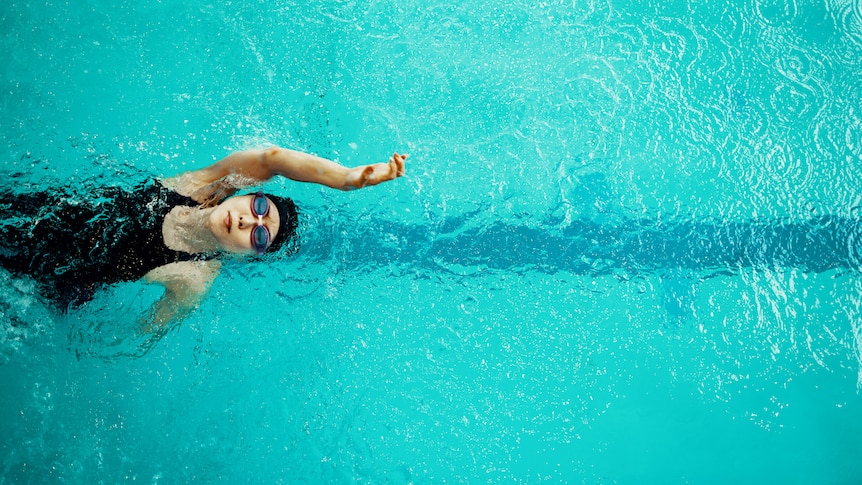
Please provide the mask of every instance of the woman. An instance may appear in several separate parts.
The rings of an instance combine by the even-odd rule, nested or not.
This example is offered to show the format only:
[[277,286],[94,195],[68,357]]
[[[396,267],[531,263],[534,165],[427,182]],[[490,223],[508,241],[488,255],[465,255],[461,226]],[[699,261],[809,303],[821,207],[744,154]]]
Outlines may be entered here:
[[295,206],[290,199],[258,193],[231,197],[238,189],[262,183],[278,175],[297,181],[316,183],[340,190],[351,190],[379,184],[403,176],[406,155],[394,154],[387,162],[348,168],[320,157],[282,148],[236,152],[208,167],[161,181],[150,181],[132,191],[107,188],[85,203],[65,194],[48,193],[4,195],[0,213],[2,217],[2,242],[0,246],[0,264],[12,273],[27,274],[40,283],[48,296],[66,309],[88,301],[97,289],[108,284],[139,279],[164,285],[166,291],[146,319],[145,328],[155,328],[182,317],[199,303],[220,269],[219,255],[225,253],[260,255],[286,246],[294,238],[297,224]]

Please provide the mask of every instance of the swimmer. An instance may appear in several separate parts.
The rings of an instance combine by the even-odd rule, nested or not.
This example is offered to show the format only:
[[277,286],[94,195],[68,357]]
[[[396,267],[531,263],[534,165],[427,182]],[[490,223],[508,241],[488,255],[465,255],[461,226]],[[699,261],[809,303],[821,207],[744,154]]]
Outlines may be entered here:
[[233,195],[238,189],[261,184],[279,175],[298,182],[314,183],[340,190],[356,190],[403,177],[406,154],[394,153],[387,162],[349,168],[317,156],[283,148],[272,148],[235,152],[210,166],[162,180],[152,180],[135,191],[107,190],[98,194],[98,202],[86,203],[48,193],[5,195],[0,212],[2,230],[0,248],[0,264],[12,273],[26,274],[43,285],[48,295],[66,309],[88,301],[99,287],[122,281],[138,280],[163,285],[166,291],[142,322],[142,330],[153,331],[184,317],[200,303],[220,270],[220,259],[228,255],[252,256],[275,252],[296,238],[297,212],[291,199],[260,193]]

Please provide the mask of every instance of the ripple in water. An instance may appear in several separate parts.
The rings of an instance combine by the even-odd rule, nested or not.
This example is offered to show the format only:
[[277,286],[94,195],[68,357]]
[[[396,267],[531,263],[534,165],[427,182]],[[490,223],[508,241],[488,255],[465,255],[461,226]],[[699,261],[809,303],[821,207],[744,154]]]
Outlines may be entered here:
[[755,9],[757,14],[761,20],[770,25],[781,25],[792,21],[797,17],[798,11],[798,7],[796,1],[774,0],[763,0],[756,2]]
[[826,5],[835,21],[837,30],[847,33],[847,37],[855,46],[862,46],[862,1],[858,0],[833,0]]

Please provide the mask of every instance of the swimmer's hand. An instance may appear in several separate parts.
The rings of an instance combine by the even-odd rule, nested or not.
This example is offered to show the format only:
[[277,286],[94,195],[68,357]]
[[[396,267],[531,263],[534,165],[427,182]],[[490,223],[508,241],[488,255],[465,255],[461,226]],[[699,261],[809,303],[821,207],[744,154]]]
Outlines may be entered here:
[[405,171],[405,161],[409,156],[406,154],[398,154],[396,151],[387,163],[379,163],[362,166],[358,166],[350,169],[345,179],[345,190],[352,190],[375,185],[398,178],[404,175]]

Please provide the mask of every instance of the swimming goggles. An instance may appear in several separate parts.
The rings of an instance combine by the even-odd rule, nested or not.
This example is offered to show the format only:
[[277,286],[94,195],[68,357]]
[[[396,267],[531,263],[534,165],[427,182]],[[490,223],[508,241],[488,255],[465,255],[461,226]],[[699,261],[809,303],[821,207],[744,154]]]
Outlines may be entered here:
[[261,190],[252,198],[251,205],[251,211],[254,217],[257,217],[257,225],[251,231],[251,245],[258,255],[264,254],[271,240],[271,235],[268,229],[263,223],[263,219],[269,212],[271,206]]

